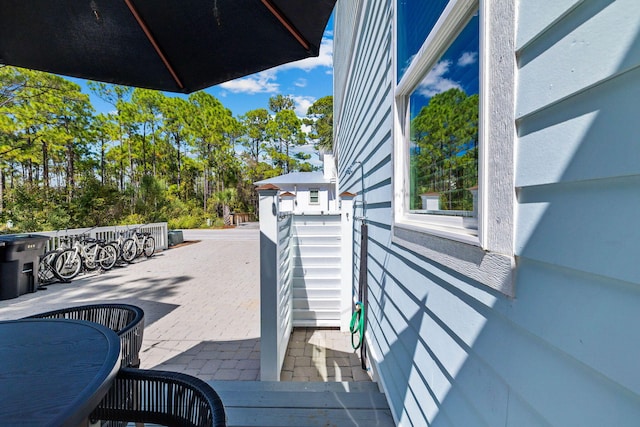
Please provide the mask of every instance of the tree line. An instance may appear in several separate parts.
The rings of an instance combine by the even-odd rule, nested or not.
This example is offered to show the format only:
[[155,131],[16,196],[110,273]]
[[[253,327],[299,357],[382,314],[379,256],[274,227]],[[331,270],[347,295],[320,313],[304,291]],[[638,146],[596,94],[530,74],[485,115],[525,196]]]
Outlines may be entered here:
[[473,211],[473,197],[469,189],[478,186],[478,136],[479,98],[477,94],[468,95],[461,89],[453,88],[433,96],[411,121],[411,138],[413,143],[411,161],[412,172],[411,209],[422,209],[420,195],[427,193],[438,193],[440,197],[440,209]]
[[202,91],[183,97],[170,97],[161,92],[95,82],[87,82],[91,91],[112,107],[108,113],[96,113],[89,97],[76,83],[56,75],[0,65],[0,224],[14,223],[11,232],[168,221],[173,229],[203,226],[207,218],[216,219],[219,224],[228,223],[230,211],[256,212],[257,198],[252,182],[295,171],[310,171],[314,168],[308,161],[311,156],[294,150],[296,146],[313,142],[317,149],[331,150],[332,96],[321,98],[310,107],[306,117],[300,119],[294,111],[294,102],[290,96],[277,95],[270,98],[268,108],[255,109],[237,117],[214,96]]

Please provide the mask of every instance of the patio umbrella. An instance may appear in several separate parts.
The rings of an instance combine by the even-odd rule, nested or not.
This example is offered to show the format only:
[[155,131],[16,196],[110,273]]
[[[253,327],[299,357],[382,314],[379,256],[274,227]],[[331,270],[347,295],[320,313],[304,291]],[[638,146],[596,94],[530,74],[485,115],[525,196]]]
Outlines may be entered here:
[[289,62],[318,55],[321,38],[336,0],[1,0],[0,5],[0,63],[99,81],[176,92],[188,93]]

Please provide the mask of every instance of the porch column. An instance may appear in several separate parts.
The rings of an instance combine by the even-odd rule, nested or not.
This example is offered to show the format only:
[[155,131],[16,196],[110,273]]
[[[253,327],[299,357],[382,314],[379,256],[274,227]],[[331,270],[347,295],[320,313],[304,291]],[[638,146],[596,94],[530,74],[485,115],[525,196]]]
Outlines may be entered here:
[[278,196],[279,188],[272,184],[267,184],[257,188],[259,199],[260,247],[260,276],[261,320],[260,359],[260,375],[262,381],[279,381],[278,350],[278,314],[277,310],[278,304],[277,298],[278,270],[277,262],[278,216],[279,211],[278,202]]
[[348,192],[340,193],[341,231],[341,300],[340,329],[345,332],[349,330],[349,326],[352,314],[353,300],[352,302],[353,290],[353,214],[354,216],[353,202],[356,195]]

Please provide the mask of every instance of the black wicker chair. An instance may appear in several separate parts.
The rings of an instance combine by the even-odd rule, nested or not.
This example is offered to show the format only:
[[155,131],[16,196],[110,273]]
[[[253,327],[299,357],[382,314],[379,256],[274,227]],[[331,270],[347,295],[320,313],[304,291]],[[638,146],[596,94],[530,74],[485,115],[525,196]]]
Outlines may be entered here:
[[166,426],[226,427],[226,416],[221,399],[212,387],[198,378],[182,373],[163,371],[121,368],[114,383],[105,397],[89,418],[95,420],[159,424]]
[[80,320],[84,320],[94,322],[110,328],[118,334],[121,341],[122,355],[121,366],[138,367],[140,363],[139,354],[142,345],[144,325],[144,313],[142,309],[136,306],[125,304],[96,304],[71,307],[33,315],[26,318],[54,318]]

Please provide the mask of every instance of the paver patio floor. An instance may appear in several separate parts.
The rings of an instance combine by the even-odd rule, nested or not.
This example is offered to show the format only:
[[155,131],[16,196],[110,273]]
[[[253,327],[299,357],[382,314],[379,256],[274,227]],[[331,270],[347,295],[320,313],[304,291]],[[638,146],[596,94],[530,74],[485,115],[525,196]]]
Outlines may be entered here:
[[[133,264],[103,273],[86,275],[69,283],[57,283],[37,292],[26,294],[14,299],[0,301],[0,320],[17,319],[28,315],[69,306],[105,302],[118,302],[139,305],[145,312],[145,328],[143,346],[141,352],[141,367],[183,372],[208,380],[259,380],[260,326],[259,231],[255,226],[244,229],[216,230],[211,239],[205,238],[197,242],[161,252],[149,259],[141,259]],[[351,346],[349,335],[335,330],[310,331],[304,329],[294,331],[281,380],[334,381],[369,380]]]

